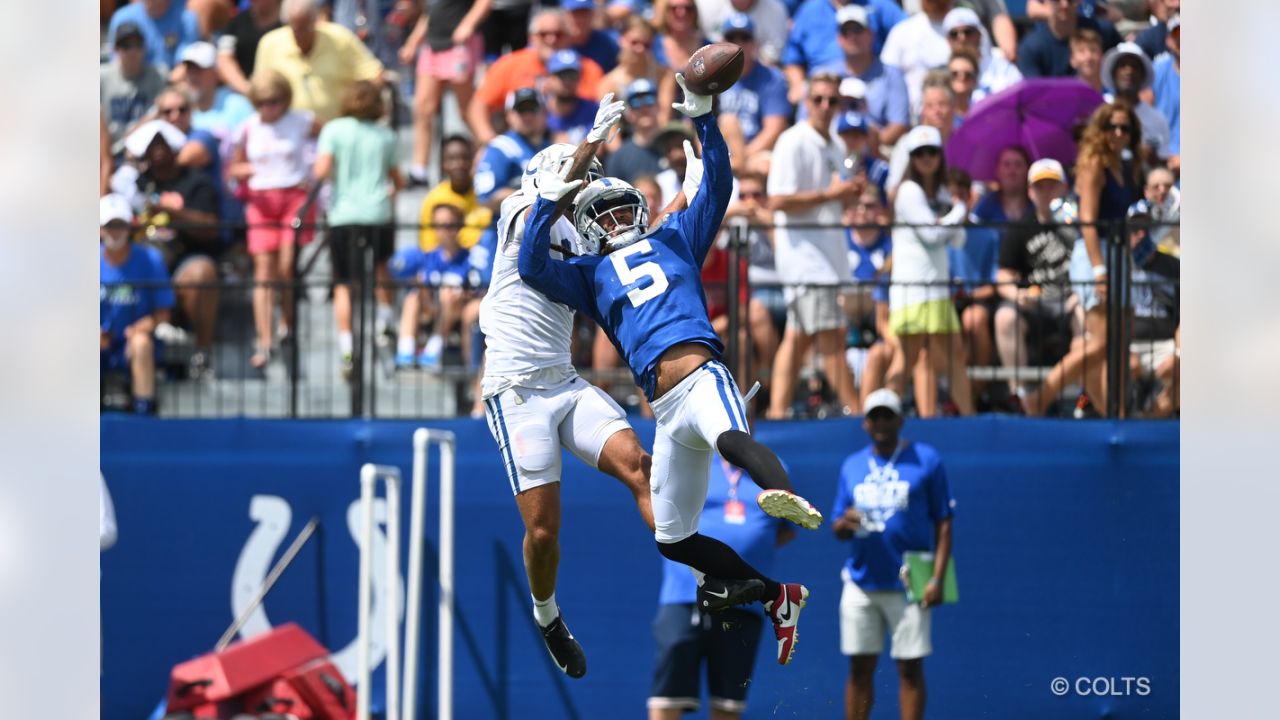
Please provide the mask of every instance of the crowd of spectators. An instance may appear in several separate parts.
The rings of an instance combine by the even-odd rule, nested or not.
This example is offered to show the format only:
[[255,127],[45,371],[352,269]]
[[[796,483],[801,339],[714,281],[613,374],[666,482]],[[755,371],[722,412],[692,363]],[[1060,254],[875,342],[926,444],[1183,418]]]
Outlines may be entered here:
[[[191,375],[209,377],[222,280],[242,257],[254,280],[252,367],[263,369],[292,330],[287,285],[298,247],[313,239],[286,226],[313,204],[332,263],[337,344],[343,373],[351,374],[353,300],[366,250],[374,261],[376,335],[393,348],[397,367],[438,370],[458,353],[473,370],[483,361],[474,311],[488,278],[497,212],[535,152],[553,142],[580,142],[606,94],[627,102],[623,130],[602,149],[603,166],[663,206],[680,191],[693,132],[670,109],[679,91],[673,77],[701,45],[718,40],[742,46],[746,60],[741,80],[716,100],[719,121],[731,150],[736,183],[723,238],[706,271],[711,314],[727,335],[727,303],[738,303],[750,338],[742,383],[762,382],[768,417],[860,412],[861,398],[886,385],[911,399],[920,416],[1002,410],[1040,414],[1052,411],[1063,389],[1078,383],[1099,412],[1107,374],[1105,241],[1113,221],[1145,228],[1131,237],[1135,267],[1133,376],[1148,390],[1133,409],[1165,416],[1177,410],[1177,273],[1180,158],[1180,3],[1175,0],[718,0],[562,0],[555,6],[512,0],[102,0],[103,368],[118,370],[144,346],[132,336],[184,329],[192,344]],[[1016,135],[998,140],[988,169],[951,163],[953,139],[973,114],[1041,78],[1073,79],[1097,93],[1097,110],[1076,124],[1077,154],[1049,158]],[[173,282],[170,305],[126,326],[106,282],[127,283],[135,269]],[[742,224],[750,295],[731,299],[715,282],[726,275],[729,228]],[[574,351],[581,362],[601,370],[617,365],[616,353],[598,336]],[[148,247],[146,267],[110,242],[123,220],[135,224],[128,242]],[[404,90],[411,142],[398,142],[394,90]],[[426,192],[418,214],[396,218],[397,193]],[[421,225],[418,246],[395,249],[395,223]],[[155,396],[133,367],[135,398]],[[448,94],[459,111],[443,121]],[[1053,367],[1043,379],[1024,370]],[[312,204],[307,191],[326,187]]]

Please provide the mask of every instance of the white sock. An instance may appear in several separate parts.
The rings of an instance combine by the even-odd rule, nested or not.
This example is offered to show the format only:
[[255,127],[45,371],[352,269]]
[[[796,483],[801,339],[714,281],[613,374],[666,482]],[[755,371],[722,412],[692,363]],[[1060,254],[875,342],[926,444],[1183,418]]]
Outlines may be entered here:
[[391,327],[394,321],[394,310],[390,305],[382,304],[378,304],[376,308],[376,323],[378,331],[382,332],[387,328]]
[[698,586],[700,587],[704,585],[706,577],[704,573],[694,568],[690,567],[689,568],[695,579]]
[[351,332],[339,332],[338,337],[338,341],[340,352],[343,356],[352,354],[353,346],[353,337]]
[[553,593],[545,600],[539,600],[531,595],[533,598],[533,612],[535,619],[539,626],[546,627],[550,625],[560,613]]
[[443,344],[443,338],[438,335],[432,335],[429,338],[425,346],[424,351],[427,355],[437,355],[442,352]]
[[419,179],[427,179],[427,168],[422,165],[411,165],[409,169],[409,174],[413,177]]
[[403,355],[412,355],[416,350],[416,339],[411,336],[405,336],[403,335],[398,338],[397,353]]

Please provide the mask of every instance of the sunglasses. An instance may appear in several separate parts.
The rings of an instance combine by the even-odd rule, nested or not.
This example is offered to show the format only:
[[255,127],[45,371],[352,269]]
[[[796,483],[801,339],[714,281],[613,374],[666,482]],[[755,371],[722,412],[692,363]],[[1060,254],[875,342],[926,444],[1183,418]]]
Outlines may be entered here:
[[724,41],[731,43],[741,45],[751,42],[754,38],[750,33],[730,33],[724,35]]
[[951,80],[961,79],[966,80],[976,80],[976,72],[965,70],[953,70],[949,72]]
[[541,38],[558,38],[566,34],[558,30],[548,30],[546,31],[539,31],[534,33],[535,36]]
[[815,95],[809,97],[809,101],[818,107],[827,106],[835,106],[843,99],[839,96],[831,96]]
[[867,27],[857,22],[848,22],[840,27],[840,33],[845,37],[863,33],[867,31]]
[[948,37],[951,39],[959,39],[974,36],[978,36],[980,33],[978,29],[973,27],[963,26],[965,27],[960,27],[954,28],[948,32]]
[[914,158],[916,157],[925,158],[937,157],[940,153],[940,149],[930,146],[915,149],[910,155]]
[[765,193],[762,191],[752,191],[748,192],[739,192],[739,198],[743,200],[760,199],[765,197]]
[[144,48],[144,43],[141,41],[130,40],[119,43],[116,46],[117,50],[138,50]]
[[161,108],[158,110],[159,114],[164,116],[181,115],[188,113],[190,110],[190,105],[178,106],[165,108]]
[[634,39],[625,41],[626,45],[632,48],[643,50],[648,50],[653,46],[653,42],[649,40]]
[[120,220],[111,220],[103,227],[110,231],[121,231],[130,229],[131,225],[127,222]]
[[1112,133],[1116,133],[1117,131],[1122,134],[1130,134],[1132,129],[1131,125],[1127,123],[1106,123],[1103,127],[1104,131]]

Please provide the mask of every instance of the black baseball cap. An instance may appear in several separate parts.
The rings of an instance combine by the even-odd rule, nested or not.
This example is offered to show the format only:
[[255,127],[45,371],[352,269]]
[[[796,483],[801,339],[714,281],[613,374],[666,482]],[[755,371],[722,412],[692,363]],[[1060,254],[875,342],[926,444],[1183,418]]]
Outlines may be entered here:
[[123,44],[128,40],[135,39],[140,42],[144,41],[144,36],[140,26],[132,22],[123,22],[117,28],[114,39],[114,46],[118,47]]

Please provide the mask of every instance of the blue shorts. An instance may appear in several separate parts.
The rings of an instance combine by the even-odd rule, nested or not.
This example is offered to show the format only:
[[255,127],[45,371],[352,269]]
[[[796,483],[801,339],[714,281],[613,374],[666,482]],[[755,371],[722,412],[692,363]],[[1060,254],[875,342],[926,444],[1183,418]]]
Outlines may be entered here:
[[650,697],[647,704],[649,708],[693,710],[699,709],[701,665],[705,659],[711,707],[730,712],[743,712],[764,621],[761,613],[733,608],[716,614],[701,614],[692,603],[661,605],[653,626],[657,646],[656,661]]

